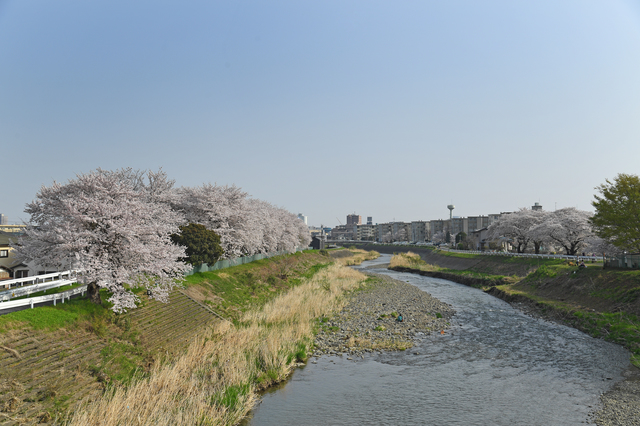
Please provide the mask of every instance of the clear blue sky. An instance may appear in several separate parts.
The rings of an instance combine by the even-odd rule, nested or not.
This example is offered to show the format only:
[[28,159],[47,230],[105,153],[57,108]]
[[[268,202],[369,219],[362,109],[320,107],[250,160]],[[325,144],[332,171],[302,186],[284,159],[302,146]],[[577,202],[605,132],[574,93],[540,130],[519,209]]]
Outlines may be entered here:
[[238,185],[253,196],[308,216],[310,225],[335,225],[350,212],[373,217],[374,222],[424,220],[448,217],[447,203],[454,203],[460,216],[509,211],[539,202],[547,209],[573,206],[590,211],[595,187],[620,172],[640,174],[640,1],[593,0],[469,1],[133,1],[0,0],[0,149],[3,174],[0,209],[12,221],[27,220],[24,208],[40,187],[97,168],[162,168],[181,185],[192,186],[207,182]]

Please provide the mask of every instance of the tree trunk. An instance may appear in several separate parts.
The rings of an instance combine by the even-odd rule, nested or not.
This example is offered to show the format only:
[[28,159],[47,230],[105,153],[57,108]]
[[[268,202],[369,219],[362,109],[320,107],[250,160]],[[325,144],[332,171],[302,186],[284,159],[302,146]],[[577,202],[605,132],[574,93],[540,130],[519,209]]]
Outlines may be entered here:
[[87,293],[90,301],[96,304],[101,304],[101,300],[99,292],[100,287],[94,282],[87,284]]

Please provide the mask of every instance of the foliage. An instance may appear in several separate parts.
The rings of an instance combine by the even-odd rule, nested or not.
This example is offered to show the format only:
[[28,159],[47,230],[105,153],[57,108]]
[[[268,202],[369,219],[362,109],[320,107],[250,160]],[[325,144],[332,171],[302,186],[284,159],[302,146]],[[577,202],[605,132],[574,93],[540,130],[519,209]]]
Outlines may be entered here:
[[590,218],[590,222],[593,226],[597,235],[622,250],[633,252],[640,252],[640,178],[636,175],[625,174],[621,173],[614,178],[613,182],[606,179],[606,183],[595,188],[600,193],[595,195],[592,204],[596,210],[595,214]]
[[306,356],[317,318],[340,309],[345,304],[343,294],[361,286],[366,277],[353,269],[331,265],[285,294],[281,294],[258,311],[248,312],[241,318],[241,327],[225,322],[218,323],[208,339],[200,337],[191,344],[185,353],[172,362],[154,364],[144,380],[135,379],[129,386],[114,386],[111,391],[93,403],[78,407],[73,413],[70,425],[101,424],[107,426],[125,424],[237,424],[255,404],[257,391],[286,378],[295,366],[295,361]]
[[582,249],[587,247],[587,243],[593,238],[593,232],[589,220],[591,213],[571,207],[558,210],[549,215],[549,220],[540,225],[539,231],[547,235],[551,241],[558,244],[564,248],[567,255],[575,255]]
[[209,230],[203,225],[190,223],[189,225],[179,227],[180,233],[171,235],[173,243],[186,247],[186,262],[192,265],[197,266],[204,263],[212,265],[225,253],[220,245],[220,237],[213,231]]
[[600,337],[613,342],[624,345],[631,353],[631,362],[640,368],[640,319],[634,315],[628,314],[624,312],[608,313],[581,311],[576,311],[572,314],[581,320],[581,324],[589,334],[595,337]]
[[231,258],[259,253],[282,252],[280,251],[293,252],[298,247],[307,247],[312,240],[307,227],[297,216],[281,208],[276,207],[267,202],[248,198],[248,194],[235,186],[221,186],[205,184],[197,187],[183,187],[178,189],[172,199],[172,207],[184,214],[188,222],[204,225],[208,229],[215,231],[220,236],[225,258]]
[[314,254],[302,254],[298,253],[293,255],[279,256],[232,267],[221,270],[194,274],[186,277],[185,282],[186,287],[196,286],[211,295],[203,301],[226,317],[235,321],[247,310],[263,305],[286,290],[298,285],[303,281],[310,278],[330,264],[326,257]]
[[[164,172],[139,171],[129,168],[112,171],[99,169],[79,175],[65,184],[54,182],[51,187],[42,187],[32,203],[27,204],[25,212],[31,215],[25,234],[15,246],[19,261],[36,263],[41,268],[79,269],[83,271],[82,282],[88,285],[89,298],[99,304],[98,290],[105,287],[111,294],[109,300],[115,313],[136,307],[140,299],[128,289],[129,285],[146,287],[155,299],[166,301],[169,292],[190,268],[182,259],[187,259],[191,264],[214,263],[220,255],[230,258],[258,253],[289,252],[309,245],[311,238],[307,226],[292,213],[263,201],[247,198],[247,194],[237,187],[206,184],[198,187],[174,189],[174,184]],[[202,225],[220,236],[220,242],[211,234],[208,238],[201,228],[196,234],[194,227],[182,230],[189,233],[190,242],[180,240],[179,227],[188,223]],[[218,245],[223,245],[224,253],[220,252]],[[190,251],[185,255],[184,245]]]
[[467,234],[464,232],[459,232],[455,237],[455,242],[457,243],[461,243],[467,241]]
[[541,246],[558,246],[563,248],[568,255],[576,255],[579,251],[589,249],[593,251],[600,248],[602,240],[595,236],[589,223],[590,213],[573,208],[566,208],[551,212],[540,211],[523,208],[516,212],[503,215],[488,228],[488,239],[494,240],[506,239],[515,247],[518,253],[524,253],[529,245],[533,243],[535,252],[539,253]]
[[[25,212],[32,215],[24,233],[15,249],[23,262],[35,262],[45,267],[82,269],[81,281],[90,285],[90,292],[96,293],[94,286],[107,289],[111,293],[110,300],[116,313],[135,307],[139,298],[125,287],[125,283],[143,285],[153,291],[153,297],[165,302],[169,292],[188,268],[179,258],[184,257],[184,250],[171,242],[170,235],[176,233],[182,221],[182,216],[165,206],[172,183],[163,172],[149,172],[144,175],[126,168],[115,172],[98,169],[85,174],[80,174],[65,184],[54,182],[52,186],[41,188],[33,202],[27,204]],[[94,301],[101,301],[94,296]]]
[[536,253],[539,253],[540,246],[545,239],[545,234],[541,232],[539,227],[548,218],[548,213],[524,208],[521,208],[519,211],[503,215],[488,228],[488,238],[493,239],[508,238],[516,248],[518,253],[524,253],[530,243],[534,244]]

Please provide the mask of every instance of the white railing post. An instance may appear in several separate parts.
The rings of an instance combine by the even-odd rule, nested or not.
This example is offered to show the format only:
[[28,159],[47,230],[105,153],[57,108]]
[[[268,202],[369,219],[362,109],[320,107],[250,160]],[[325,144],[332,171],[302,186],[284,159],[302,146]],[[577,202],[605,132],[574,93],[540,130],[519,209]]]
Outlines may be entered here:
[[33,307],[34,303],[33,300],[30,300],[30,306],[32,310],[34,306]]

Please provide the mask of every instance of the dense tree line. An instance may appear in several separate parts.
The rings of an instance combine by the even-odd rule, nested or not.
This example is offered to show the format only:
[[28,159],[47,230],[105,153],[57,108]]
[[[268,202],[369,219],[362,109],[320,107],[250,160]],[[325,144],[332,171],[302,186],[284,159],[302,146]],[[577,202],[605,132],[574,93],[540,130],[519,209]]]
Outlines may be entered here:
[[516,212],[504,214],[488,228],[488,239],[494,240],[507,239],[518,253],[523,253],[529,248],[533,248],[534,253],[539,253],[543,246],[549,251],[564,250],[567,255],[575,255],[583,251],[597,251],[601,250],[603,242],[595,235],[589,222],[591,213],[571,207],[549,212],[523,208]]
[[[306,225],[293,214],[264,201],[252,199],[238,187],[206,184],[193,188],[188,187],[174,188],[175,183],[162,171],[141,171],[128,168],[112,171],[98,169],[78,176],[64,184],[54,182],[50,187],[42,186],[35,198],[24,210],[30,215],[24,237],[14,246],[22,262],[33,262],[47,268],[77,268],[83,270],[82,280],[88,284],[89,297],[100,304],[99,288],[106,288],[111,294],[109,301],[113,303],[113,310],[119,312],[135,307],[139,298],[124,285],[145,286],[154,298],[166,302],[170,290],[190,267],[185,261],[189,261],[187,238],[215,257],[205,257],[203,250],[197,253],[201,258],[190,259],[192,264],[216,259],[221,256],[229,258],[278,251],[293,251],[298,247],[308,247],[311,238]],[[222,251],[215,251],[216,237],[202,235],[202,229],[189,224],[201,225],[218,236]]]
[[517,212],[504,215],[489,227],[489,239],[507,238],[520,254],[532,246],[537,254],[543,245],[550,251],[558,249],[564,250],[566,254],[575,255],[583,251],[614,254],[623,251],[640,253],[640,178],[635,175],[621,173],[612,180],[595,188],[597,192],[592,203],[595,209],[595,214],[573,208],[565,208],[552,212],[536,211],[522,208]]

